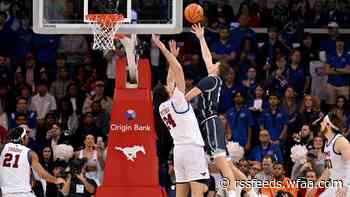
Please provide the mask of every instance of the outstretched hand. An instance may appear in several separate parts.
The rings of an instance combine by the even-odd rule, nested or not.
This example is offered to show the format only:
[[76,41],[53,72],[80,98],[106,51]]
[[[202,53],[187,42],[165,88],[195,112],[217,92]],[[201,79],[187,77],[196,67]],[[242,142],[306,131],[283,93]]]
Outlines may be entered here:
[[164,46],[164,45],[160,40],[160,36],[158,35],[152,34],[152,40],[155,45],[159,48],[165,47]]
[[198,24],[194,24],[193,23],[191,32],[195,34],[198,39],[200,39],[204,37],[204,27],[202,27],[202,26],[199,22]]
[[177,47],[177,44],[175,40],[171,40],[170,42],[169,40],[169,44],[170,52],[176,57],[178,57],[180,49],[181,48]]

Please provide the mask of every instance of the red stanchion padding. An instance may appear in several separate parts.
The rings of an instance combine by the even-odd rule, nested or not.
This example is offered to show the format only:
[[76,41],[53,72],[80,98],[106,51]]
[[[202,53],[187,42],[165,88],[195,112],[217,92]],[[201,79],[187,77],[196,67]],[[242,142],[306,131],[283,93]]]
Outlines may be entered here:
[[156,149],[156,134],[154,126],[153,111],[151,96],[151,74],[149,60],[139,60],[139,89],[125,89],[125,66],[122,66],[122,61],[117,65],[116,74],[116,88],[114,97],[113,108],[111,115],[111,120],[107,153],[107,158],[105,168],[103,185],[97,189],[96,197],[165,197],[167,193],[159,186],[158,173],[158,161]]

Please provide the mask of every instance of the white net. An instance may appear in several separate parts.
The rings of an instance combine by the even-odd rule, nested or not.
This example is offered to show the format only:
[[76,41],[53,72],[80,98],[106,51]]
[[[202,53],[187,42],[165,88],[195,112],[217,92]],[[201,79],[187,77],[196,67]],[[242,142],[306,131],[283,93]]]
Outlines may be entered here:
[[93,50],[111,50],[115,48],[114,43],[114,39],[117,32],[123,19],[123,15],[113,14],[96,14],[94,15],[88,15],[87,18],[90,24],[94,34],[94,37]]

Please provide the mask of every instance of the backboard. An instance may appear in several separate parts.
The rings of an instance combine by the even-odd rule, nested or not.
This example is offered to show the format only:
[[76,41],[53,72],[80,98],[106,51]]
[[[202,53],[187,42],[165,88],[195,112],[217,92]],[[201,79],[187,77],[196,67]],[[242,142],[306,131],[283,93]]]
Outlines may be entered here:
[[108,14],[117,12],[124,15],[125,19],[118,32],[128,34],[150,34],[154,33],[161,34],[174,34],[182,32],[183,20],[183,0],[33,0],[33,26],[35,33],[44,34],[93,34],[91,27],[84,18],[88,14],[95,14],[99,13],[104,14]]

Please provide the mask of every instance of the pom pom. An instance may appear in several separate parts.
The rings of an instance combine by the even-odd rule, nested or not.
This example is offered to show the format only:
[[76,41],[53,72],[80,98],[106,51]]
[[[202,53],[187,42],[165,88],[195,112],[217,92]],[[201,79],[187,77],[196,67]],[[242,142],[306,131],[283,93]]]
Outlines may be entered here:
[[291,149],[291,158],[294,163],[297,163],[302,164],[306,163],[307,159],[307,155],[308,151],[306,147],[307,146],[299,145],[294,145]]
[[60,159],[61,160],[68,161],[73,157],[74,151],[73,147],[69,145],[64,144],[60,144],[55,147],[53,151],[54,151],[54,160]]
[[244,148],[239,145],[239,143],[234,143],[230,141],[231,142],[228,142],[226,146],[229,154],[230,156],[234,162],[238,162],[243,158],[244,154]]

